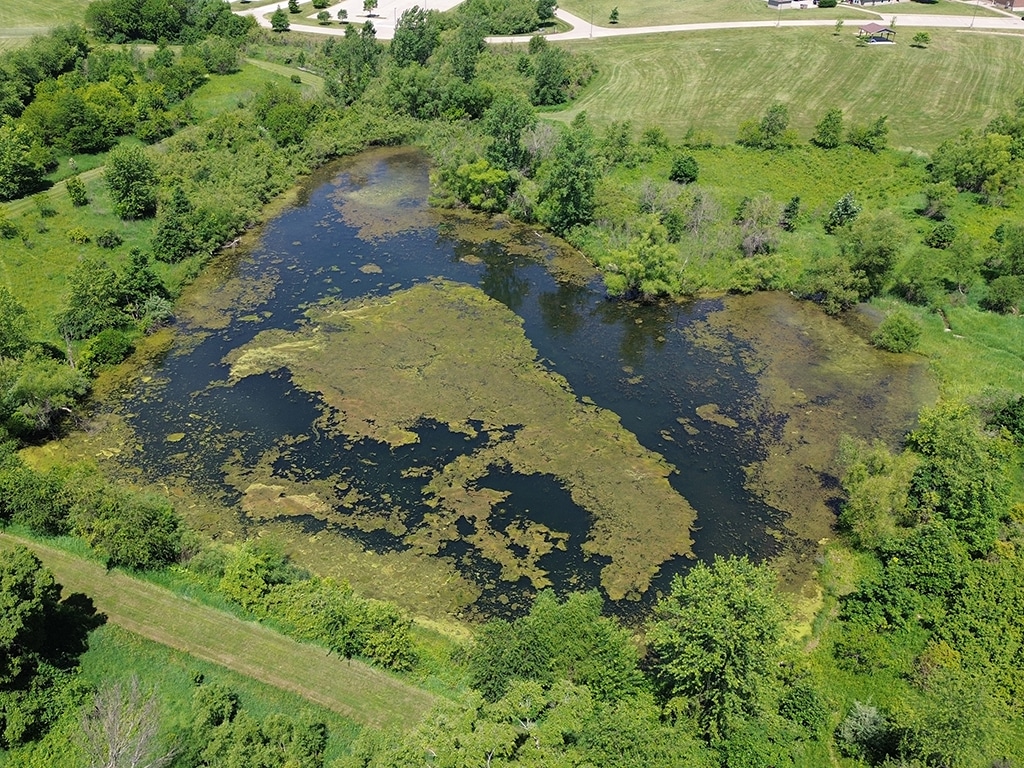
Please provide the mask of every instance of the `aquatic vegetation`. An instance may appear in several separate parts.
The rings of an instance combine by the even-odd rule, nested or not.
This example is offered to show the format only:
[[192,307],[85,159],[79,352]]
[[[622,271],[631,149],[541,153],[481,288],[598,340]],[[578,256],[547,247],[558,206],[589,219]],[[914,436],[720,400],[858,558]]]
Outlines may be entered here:
[[[551,474],[592,518],[584,552],[609,559],[601,570],[601,582],[611,599],[640,598],[665,560],[690,553],[694,509],[667,482],[674,469],[659,455],[642,447],[613,412],[579,401],[563,378],[540,365],[518,317],[474,287],[440,280],[381,298],[323,303],[307,311],[307,324],[297,331],[269,330],[229,355],[232,382],[285,367],[298,387],[320,395],[336,431],[350,439],[372,439],[396,448],[419,440],[415,427],[428,418],[470,438],[486,438],[480,446],[424,477],[423,494],[432,511],[405,535],[405,542],[423,553],[437,552],[444,543],[461,537],[458,521],[470,522],[474,530],[466,539],[502,568],[503,577],[513,580],[525,575],[538,587],[550,584],[538,562],[544,554],[564,544],[565,534],[528,520],[500,529],[489,524],[490,514],[506,494],[483,486],[483,478],[495,467],[526,475]],[[368,503],[334,511],[350,525],[361,529],[395,527],[388,503]]]

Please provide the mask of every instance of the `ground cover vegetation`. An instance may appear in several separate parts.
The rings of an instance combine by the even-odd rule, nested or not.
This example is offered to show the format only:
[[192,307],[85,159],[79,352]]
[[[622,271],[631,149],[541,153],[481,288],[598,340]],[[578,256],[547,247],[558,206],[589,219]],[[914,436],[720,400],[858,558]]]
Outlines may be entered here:
[[[447,700],[410,732],[365,730],[334,765],[410,765],[428,755],[435,765],[805,765],[1006,766],[1023,761],[1020,632],[1022,401],[1019,315],[1024,288],[1019,186],[1024,102],[967,125],[974,133],[947,133],[928,159],[887,148],[898,116],[847,116],[830,105],[800,108],[770,103],[757,120],[733,124],[735,143],[621,121],[595,126],[582,110],[562,129],[537,120],[536,108],[564,105],[582,93],[597,69],[591,56],[535,39],[525,48],[485,48],[483,34],[520,21],[480,2],[449,16],[414,8],[403,15],[390,50],[378,44],[370,23],[323,42],[245,29],[215,3],[142,4],[100,0],[86,16],[100,39],[186,42],[148,52],[92,45],[81,29],[65,28],[0,59],[0,192],[13,199],[0,225],[6,243],[0,299],[0,412],[6,437],[25,442],[53,434],[89,390],[90,373],[121,360],[144,333],[169,320],[174,293],[215,249],[258,219],[261,207],[311,167],[369,144],[406,141],[418,135],[435,160],[434,200],[539,222],[576,244],[602,268],[609,294],[647,300],[707,290],[791,289],[836,314],[864,299],[902,308],[879,327],[875,343],[898,354],[918,346],[933,358],[946,397],[924,413],[901,452],[882,444],[848,444],[840,543],[826,550],[821,574],[822,606],[809,638],[796,639],[770,569],[741,559],[716,559],[675,580],[644,624],[627,629],[603,614],[599,595],[539,596],[528,616],[486,624],[470,646],[426,649],[401,611],[303,571],[272,547],[209,545],[184,529],[170,500],[125,489],[87,467],[27,468],[9,441],[0,456],[0,519],[44,535],[75,534],[111,567],[167,570],[238,610],[339,654],[422,677],[424,663],[448,665]],[[0,561],[0,745],[15,762],[82,732],[83,748],[100,757],[112,725],[156,716],[142,688],[128,680],[83,684],[74,671],[95,617],[85,599],[65,598],[36,559],[22,549]],[[323,765],[327,733],[317,718],[247,715],[229,688],[198,680],[186,743],[173,746],[150,720],[135,721],[143,753],[181,765]],[[242,41],[274,61],[314,70],[324,84],[316,95],[265,70],[261,85],[233,103],[220,92],[201,110],[204,84],[237,70]],[[65,264],[41,280],[66,287],[66,300],[53,312],[32,301],[34,265],[5,256],[57,250]],[[965,337],[964,350],[949,352],[946,323]],[[531,25],[550,9],[532,5]]]

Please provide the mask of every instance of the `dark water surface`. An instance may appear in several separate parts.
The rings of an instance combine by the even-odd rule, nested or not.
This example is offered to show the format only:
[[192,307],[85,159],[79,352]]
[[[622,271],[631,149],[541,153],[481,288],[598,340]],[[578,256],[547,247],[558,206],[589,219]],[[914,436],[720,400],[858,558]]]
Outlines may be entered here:
[[[744,553],[759,558],[777,553],[781,543],[768,532],[782,528],[784,517],[744,489],[744,467],[760,458],[758,436],[777,430],[779,423],[754,423],[747,414],[759,382],[742,366],[723,363],[722,353],[693,343],[683,331],[723,307],[717,299],[650,307],[607,301],[599,280],[560,282],[540,259],[508,253],[504,246],[481,237],[479,229],[499,225],[476,218],[472,238],[460,237],[460,222],[424,208],[427,163],[411,151],[388,151],[361,158],[354,171],[341,164],[315,178],[297,204],[270,222],[248,254],[225,258],[227,274],[253,284],[278,276],[262,297],[226,310],[227,323],[182,323],[181,348],[162,359],[153,379],[129,395],[127,406],[151,476],[184,476],[194,488],[214,490],[230,503],[239,497],[223,480],[227,463],[253,466],[267,450],[289,436],[306,436],[305,441],[282,446],[272,468],[276,474],[296,480],[341,476],[396,497],[413,516],[426,511],[419,494],[424,480],[402,474],[410,466],[439,468],[475,445],[439,424],[420,423],[418,443],[394,449],[366,440],[348,442],[315,425],[323,413],[316,397],[294,387],[287,372],[248,377],[231,386],[217,385],[229,376],[223,356],[269,328],[295,329],[306,307],[328,296],[385,295],[437,276],[477,286],[523,318],[525,332],[546,365],[567,379],[574,393],[618,414],[624,427],[679,469],[670,482],[698,511],[694,551],[699,558]],[[579,547],[588,532],[588,517],[552,477],[515,475],[495,468],[480,485],[510,493],[492,518],[498,529],[522,516],[569,534],[569,545],[540,560],[559,590],[597,586],[601,558],[584,556]],[[460,542],[441,552],[485,587],[477,607],[485,611],[509,610],[499,598],[506,592],[527,593],[529,585],[496,583],[495,568]],[[385,531],[346,531],[369,549],[402,550],[402,539]],[[665,564],[645,602],[691,562],[678,557]],[[696,408],[713,402],[737,427],[698,418]],[[395,220],[375,230],[374,205]],[[294,522],[312,532],[328,525],[312,517]],[[515,236],[534,245],[541,238],[526,228]],[[346,206],[364,206],[363,214],[345,216]],[[743,342],[730,338],[734,354],[743,354]],[[406,212],[413,226],[402,225]]]

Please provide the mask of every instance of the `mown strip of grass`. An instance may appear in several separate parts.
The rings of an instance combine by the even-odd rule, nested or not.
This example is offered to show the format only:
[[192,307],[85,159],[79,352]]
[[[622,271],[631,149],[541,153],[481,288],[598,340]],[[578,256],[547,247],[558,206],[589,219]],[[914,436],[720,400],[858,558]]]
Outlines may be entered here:
[[329,655],[323,648],[299,643],[253,622],[185,600],[164,589],[40,543],[0,533],[0,546],[26,545],[33,550],[67,590],[87,593],[110,621],[135,634],[292,693],[362,724],[380,727],[391,725],[410,726],[432,705],[435,697],[362,663]]

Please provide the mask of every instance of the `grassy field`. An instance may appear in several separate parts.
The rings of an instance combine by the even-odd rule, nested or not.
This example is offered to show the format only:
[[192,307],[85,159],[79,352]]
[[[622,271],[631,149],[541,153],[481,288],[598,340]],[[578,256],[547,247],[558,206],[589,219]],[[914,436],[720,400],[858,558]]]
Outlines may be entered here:
[[[559,7],[587,21],[591,19],[599,26],[637,27],[708,22],[775,19],[780,14],[777,9],[770,8],[765,0],[662,0],[620,2],[616,0],[567,0],[559,3]],[[841,6],[831,9],[819,9],[812,6],[811,0],[805,0],[810,7],[806,9],[795,8],[782,11],[784,19],[825,18],[876,18],[879,14],[887,18],[894,14],[921,13],[948,15],[1001,15],[990,8],[953,0],[938,0],[934,3],[898,2],[886,2],[864,7]],[[609,23],[609,15],[616,6],[619,11],[619,21],[616,26]]]
[[30,547],[68,590],[87,593],[110,621],[135,634],[299,696],[361,724],[377,727],[411,725],[433,704],[433,696],[362,663],[327,654],[323,648],[299,643],[253,622],[246,622],[229,614],[183,600],[168,591],[49,546],[0,534],[0,548],[20,543]]
[[0,51],[15,47],[26,42],[34,35],[44,33],[54,26],[67,23],[83,22],[85,10],[91,0],[9,0],[0,3]]
[[565,122],[584,109],[598,126],[617,120],[630,120],[638,127],[660,124],[672,139],[680,139],[689,127],[711,131],[721,141],[734,141],[739,123],[760,115],[775,100],[790,106],[791,125],[805,138],[810,138],[814,125],[829,107],[840,106],[849,121],[864,122],[889,114],[890,143],[898,147],[928,150],[967,127],[981,127],[997,113],[1010,107],[1024,75],[1024,58],[1020,57],[1020,37],[934,31],[930,47],[921,50],[908,45],[857,47],[852,31],[836,36],[831,28],[796,29],[782,28],[775,30],[738,30],[619,38],[574,43],[572,47],[589,52],[601,65],[598,75],[571,108],[546,115]]

